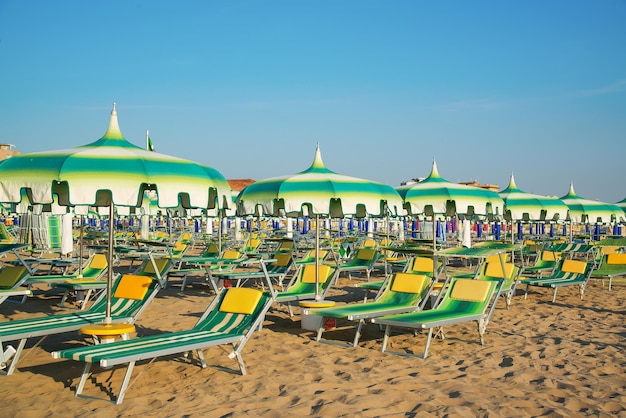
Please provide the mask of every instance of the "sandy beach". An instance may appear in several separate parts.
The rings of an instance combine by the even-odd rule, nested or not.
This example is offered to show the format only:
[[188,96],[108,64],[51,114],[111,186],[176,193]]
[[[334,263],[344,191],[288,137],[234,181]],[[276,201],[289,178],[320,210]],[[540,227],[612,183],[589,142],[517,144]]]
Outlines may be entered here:
[[[204,350],[209,368],[204,369],[180,356],[162,357],[151,363],[139,363],[133,375],[134,380],[121,405],[113,405],[111,394],[118,392],[123,372],[120,368],[96,372],[86,385],[83,397],[75,398],[74,391],[84,363],[53,359],[49,352],[87,343],[77,332],[48,337],[39,347],[28,348],[12,376],[1,376],[0,395],[3,400],[0,412],[2,417],[157,416],[162,417],[317,416],[321,417],[474,416],[508,417],[551,416],[626,416],[626,341],[624,284],[615,284],[611,293],[597,281],[592,281],[582,302],[575,288],[561,289],[555,304],[548,289],[532,289],[525,301],[519,288],[509,311],[500,300],[487,331],[484,346],[480,345],[474,323],[447,327],[445,340],[434,340],[427,359],[381,353],[382,334],[374,324],[366,326],[359,347],[351,348],[315,342],[313,331],[302,330],[299,315],[290,318],[285,306],[273,306],[266,317],[262,331],[254,334],[242,353],[249,374],[239,375],[236,362],[220,347]],[[207,285],[196,281],[184,291],[175,283],[162,291],[137,321],[137,335],[189,329],[214,296]],[[58,307],[59,293],[39,292],[24,304],[6,303],[0,305],[0,320],[4,321],[73,310]],[[354,282],[342,276],[336,289],[331,290],[329,298],[343,304],[362,301],[363,290],[354,288]],[[425,335],[396,334],[391,337],[392,350],[422,352]],[[326,338],[350,342],[354,332],[352,324],[338,322],[339,330],[325,332]]]

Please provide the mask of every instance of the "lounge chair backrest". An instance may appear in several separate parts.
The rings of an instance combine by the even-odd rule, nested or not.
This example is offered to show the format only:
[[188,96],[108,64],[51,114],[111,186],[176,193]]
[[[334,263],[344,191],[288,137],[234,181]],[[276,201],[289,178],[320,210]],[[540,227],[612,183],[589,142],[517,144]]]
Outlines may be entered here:
[[218,247],[216,243],[210,243],[205,250],[203,254],[205,256],[212,256],[217,255],[219,254]]
[[229,250],[225,250],[222,256],[222,258],[227,259],[236,259],[241,257],[241,253],[240,252],[236,250],[228,249]]
[[619,253],[619,251],[621,247],[617,246],[600,246],[600,254],[603,255],[614,254]]
[[504,263],[504,270],[503,272],[502,265],[499,260],[497,261],[487,263],[485,271],[485,275],[489,277],[500,278],[510,278],[515,268],[515,265],[511,263]]
[[245,246],[245,251],[250,252],[250,251],[254,251],[260,246],[261,242],[261,240],[257,238],[249,238]]
[[587,262],[576,260],[569,259],[565,260],[564,259],[561,269],[563,272],[570,273],[584,274],[586,270],[587,266]]
[[292,255],[291,253],[277,253],[273,255],[275,256],[273,257],[277,260],[276,261],[272,263],[271,262],[272,266],[279,267],[284,267],[288,265],[289,265]]
[[146,276],[132,275],[128,274],[123,276],[122,276],[113,296],[120,299],[127,299],[140,300],[144,299],[146,294],[148,291],[153,280],[153,278]]
[[490,295],[490,291],[492,284],[490,281],[486,281],[469,279],[457,279],[450,293],[449,299],[471,302],[484,302]]
[[376,250],[372,248],[361,248],[363,249],[359,249],[357,253],[356,258],[360,260],[372,260],[376,252]]
[[263,294],[263,292],[257,289],[241,287],[237,287],[233,288],[228,288],[220,305],[219,311],[225,313],[243,314],[248,315],[253,313],[257,307],[260,300]]
[[434,262],[432,258],[424,257],[416,257],[413,259],[411,271],[416,272],[424,273],[428,273],[432,274],[434,267]]
[[367,239],[363,242],[362,247],[365,248],[372,248],[376,247],[376,241],[373,239]]
[[108,265],[106,256],[105,254],[97,253],[99,254],[94,254],[89,265],[90,268],[101,270],[105,269]]
[[[165,258],[154,258],[154,261],[158,270],[160,274],[165,270],[167,266],[171,263],[169,259]],[[147,260],[145,267],[143,270],[144,273],[148,275],[152,275],[156,274],[153,263],[152,264],[151,260]]]
[[607,257],[607,264],[626,264],[626,253],[616,253],[612,254],[608,254]]
[[560,258],[561,254],[560,252],[546,251],[541,252],[543,253],[542,254],[541,259],[547,261],[556,261]]
[[[306,283],[316,283],[315,270],[315,264],[304,265],[301,282]],[[318,265],[319,279],[319,283],[325,283],[328,279],[332,270],[331,266],[327,265]]]
[[294,242],[292,241],[282,241],[277,251],[292,251],[294,248]]
[[174,246],[173,249],[174,252],[180,252],[186,249],[188,244],[184,242],[178,241],[177,241]]
[[419,294],[422,293],[424,289],[430,282],[431,278],[425,275],[420,274],[402,273],[396,273],[393,279],[390,290],[396,292]]
[[[490,256],[485,259],[485,263],[501,262],[500,261],[500,254],[495,254]],[[502,258],[504,262],[508,262],[510,258],[510,254],[508,253],[504,253],[506,254],[502,254]]]
[[0,271],[0,289],[12,289],[27,273],[26,267],[22,266],[17,266],[5,265]]

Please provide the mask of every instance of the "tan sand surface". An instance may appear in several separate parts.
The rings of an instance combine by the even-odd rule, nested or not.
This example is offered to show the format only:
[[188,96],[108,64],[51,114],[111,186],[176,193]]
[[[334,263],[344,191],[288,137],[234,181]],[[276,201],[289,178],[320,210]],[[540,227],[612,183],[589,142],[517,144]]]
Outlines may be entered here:
[[[76,398],[73,394],[84,364],[71,361],[52,359],[49,352],[86,343],[77,332],[48,337],[39,347],[28,348],[13,376],[0,376],[0,417],[107,417],[150,416],[167,417],[315,416],[322,417],[348,416],[369,417],[456,416],[522,417],[537,416],[626,416],[626,288],[620,283],[610,292],[598,282],[592,282],[581,302],[575,288],[560,289],[556,303],[551,303],[551,293],[546,289],[532,289],[526,301],[520,289],[508,311],[500,301],[487,331],[485,345],[480,345],[474,323],[446,327],[446,339],[433,342],[427,359],[380,353],[382,334],[373,324],[366,326],[359,348],[350,348],[314,342],[314,332],[301,329],[299,315],[290,319],[285,306],[273,306],[266,318],[262,331],[255,333],[242,353],[249,374],[240,376],[235,361],[228,358],[224,349],[214,347],[204,351],[209,368],[203,369],[181,356],[172,356],[138,364],[133,375],[134,380],[121,405],[113,405],[111,392],[117,393],[124,372],[118,368],[96,372],[86,385],[84,397]],[[207,285],[196,282],[182,293],[177,284],[163,290],[138,320],[137,331],[140,335],[190,328],[213,297]],[[0,321],[4,321],[71,310],[58,308],[59,295],[48,291],[39,293],[24,304],[6,303],[0,305]],[[353,282],[343,277],[328,299],[353,303],[362,299],[363,291],[353,287]],[[425,335],[393,334],[390,349],[422,352]],[[351,341],[354,329],[350,327],[325,333],[325,337],[339,341]]]

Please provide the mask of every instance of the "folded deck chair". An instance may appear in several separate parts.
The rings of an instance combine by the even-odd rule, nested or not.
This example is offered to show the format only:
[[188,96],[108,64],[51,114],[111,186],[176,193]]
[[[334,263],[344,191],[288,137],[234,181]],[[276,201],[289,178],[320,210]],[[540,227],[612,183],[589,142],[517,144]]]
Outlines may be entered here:
[[347,260],[345,263],[338,266],[340,273],[347,272],[350,279],[352,277],[351,273],[358,272],[364,272],[369,282],[370,275],[381,253],[376,248],[359,248],[354,254],[354,256]]
[[[432,288],[433,280],[427,275],[407,273],[394,273],[385,286],[382,293],[377,297],[375,301],[345,305],[337,307],[310,310],[308,313],[326,318],[332,318],[358,322],[358,324],[352,346],[356,347],[360,338],[363,325],[367,319],[389,315],[418,311],[422,309]],[[317,333],[316,341],[320,342],[325,328],[320,326]]]
[[0,304],[12,296],[22,296],[21,301],[23,303],[26,297],[33,293],[28,289],[19,289],[25,283],[29,276],[29,270],[24,266],[4,265],[0,270]]
[[608,290],[610,291],[612,286],[612,282],[615,277],[622,276],[626,276],[626,253],[610,253],[605,255],[604,255],[598,268],[593,270],[590,277],[592,279],[608,280]]
[[214,346],[232,345],[233,350],[227,357],[236,358],[242,375],[247,374],[241,354],[242,350],[254,331],[261,328],[263,320],[272,300],[269,294],[253,288],[230,288],[224,290],[209,306],[195,326],[191,330],[161,334],[93,346],[80,347],[51,353],[54,358],[62,358],[85,362],[85,367],[76,389],[76,397],[81,394],[85,384],[91,374],[91,366],[95,363],[105,368],[127,363],[127,369],[116,402],[118,404],[122,403],[136,362],[168,355],[191,352],[195,350],[202,368],[207,368],[201,349]]
[[542,250],[536,260],[535,264],[531,266],[525,267],[522,272],[522,276],[527,276],[540,277],[551,274],[554,270],[562,254],[555,252],[547,250]]
[[385,333],[381,350],[385,352],[392,328],[417,330],[421,329],[428,330],[426,345],[422,356],[415,354],[403,352],[389,352],[393,354],[407,355],[426,358],[432,339],[434,330],[437,329],[436,337],[445,338],[443,327],[449,325],[473,321],[478,322],[478,330],[481,344],[484,344],[484,334],[498,297],[501,280],[477,280],[461,278],[452,278],[450,288],[443,297],[442,301],[435,309],[403,314],[373,318],[371,322],[385,326]]
[[[274,301],[278,303],[287,303],[290,316],[293,316],[291,302],[303,300],[313,300],[316,296],[316,269],[315,264],[308,264],[303,266],[290,282],[285,291],[274,293]],[[328,291],[334,284],[338,276],[338,271],[330,265],[318,265],[319,288],[317,293],[323,300]]]
[[555,302],[558,288],[560,287],[576,285],[579,286],[580,299],[583,299],[586,286],[595,265],[594,261],[585,261],[568,259],[564,259],[559,261],[553,273],[548,276],[544,276],[539,278],[525,279],[521,280],[521,283],[526,284],[525,299],[527,296],[530,286],[543,287],[548,287],[554,289],[552,302]]
[[[33,348],[40,344],[48,336],[78,330],[84,326],[102,323],[106,316],[106,298],[104,292],[88,310],[74,313],[45,316],[4,322],[0,323],[0,368],[8,368],[5,374],[9,375],[13,373],[28,339],[35,337],[41,337]],[[111,323],[134,323],[137,318],[154,298],[160,287],[158,280],[150,276],[124,275],[117,280],[112,290],[111,311]],[[6,358],[4,354],[6,342],[19,340],[19,344],[12,358]]]

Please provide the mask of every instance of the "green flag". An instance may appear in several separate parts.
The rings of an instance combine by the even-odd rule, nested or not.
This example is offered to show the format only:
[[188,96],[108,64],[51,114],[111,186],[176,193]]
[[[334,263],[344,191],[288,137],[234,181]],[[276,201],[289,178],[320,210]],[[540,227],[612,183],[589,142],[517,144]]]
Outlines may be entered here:
[[151,151],[155,151],[155,148],[152,142],[150,137],[148,135],[147,137],[147,150]]

